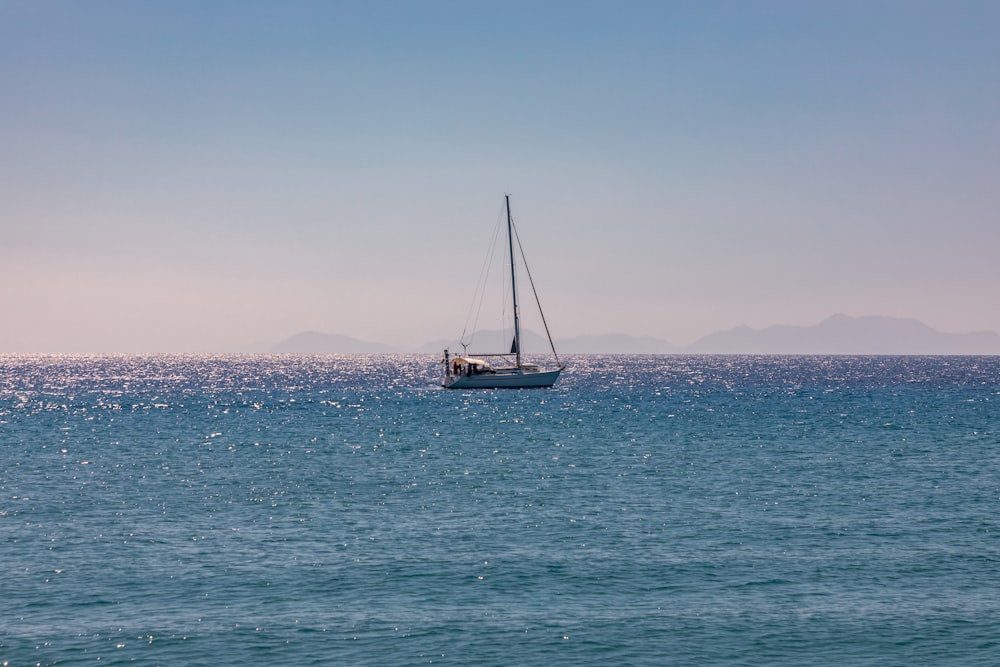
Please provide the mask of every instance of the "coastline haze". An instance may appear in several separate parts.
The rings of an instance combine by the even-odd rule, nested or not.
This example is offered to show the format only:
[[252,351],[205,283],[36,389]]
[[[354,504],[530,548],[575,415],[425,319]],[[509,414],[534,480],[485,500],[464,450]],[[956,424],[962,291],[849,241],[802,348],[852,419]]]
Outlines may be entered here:
[[[951,333],[937,331],[916,320],[875,316],[855,317],[837,314],[809,327],[780,325],[759,329],[743,326],[709,334],[688,345],[679,346],[654,337],[619,334],[557,338],[553,341],[559,354],[622,354],[661,355],[672,354],[735,355],[1000,355],[1000,334],[993,332]],[[458,339],[442,339],[426,343],[418,348],[397,348],[377,342],[360,340],[340,335],[317,332],[303,332],[292,336],[268,348],[267,352],[301,354],[410,353],[439,354],[445,348],[457,354],[465,347]],[[469,354],[479,355],[502,352],[509,348],[512,332],[508,330],[477,330],[465,338]],[[522,351],[530,355],[548,355],[551,350],[545,337],[530,329],[522,329]]]

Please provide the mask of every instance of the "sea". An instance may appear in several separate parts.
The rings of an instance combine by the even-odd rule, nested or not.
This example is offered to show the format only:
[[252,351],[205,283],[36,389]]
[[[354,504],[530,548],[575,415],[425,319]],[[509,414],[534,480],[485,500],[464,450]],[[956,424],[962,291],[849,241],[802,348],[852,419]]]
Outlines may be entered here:
[[553,389],[442,390],[438,357],[425,355],[48,356],[0,355],[0,665],[1000,665],[1000,357],[702,356],[572,355]]

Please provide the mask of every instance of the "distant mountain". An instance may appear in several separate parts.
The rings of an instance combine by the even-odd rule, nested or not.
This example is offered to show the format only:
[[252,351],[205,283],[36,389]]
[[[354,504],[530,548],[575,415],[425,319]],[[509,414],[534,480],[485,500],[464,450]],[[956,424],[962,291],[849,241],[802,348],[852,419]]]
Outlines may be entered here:
[[555,340],[556,350],[561,353],[632,354],[666,354],[677,353],[684,350],[663,340],[647,336],[640,337],[617,334],[606,335],[587,335]]
[[839,314],[830,317],[814,326],[800,326],[780,325],[757,330],[743,326],[705,336],[683,350],[687,353],[712,354],[873,354],[909,355],[1000,354],[1000,335],[993,332],[982,332],[959,334],[939,332],[914,319],[875,316],[855,317]]
[[[509,352],[513,341],[513,336],[510,331],[496,330],[480,330],[467,337],[469,344],[469,352],[479,354]],[[521,330],[521,348],[528,353],[544,353],[550,350],[547,339],[533,331],[526,329]],[[423,353],[441,353],[445,348],[454,353],[461,353],[463,349],[460,341],[442,339],[422,345],[417,351]],[[557,345],[557,351],[562,351]]]
[[[560,354],[587,353],[622,354],[666,354],[679,352],[680,349],[663,340],[647,336],[641,337],[618,334],[595,336],[580,336],[555,340],[556,349]],[[512,335],[510,331],[485,330],[477,332],[468,339],[472,341],[469,347],[470,353],[502,352],[509,351],[512,343]],[[531,354],[546,354],[550,349],[548,341],[545,337],[531,330],[526,329],[521,331],[522,339],[522,349]],[[439,352],[445,349],[461,352],[462,348],[460,341],[438,340],[422,346],[418,351],[426,353]]]
[[[588,335],[555,340],[559,354],[841,354],[934,355],[1000,355],[1000,334],[988,331],[960,334],[937,331],[914,319],[877,316],[853,317],[838,313],[813,326],[778,325],[760,329],[743,326],[710,334],[687,346],[675,346],[664,340],[646,336],[640,337],[620,334]],[[340,335],[303,331],[271,347],[270,352],[313,354],[336,353],[389,353],[402,351],[390,346]],[[480,354],[508,352],[511,345],[511,331],[482,330],[469,337],[469,352]],[[522,349],[530,354],[546,354],[549,350],[548,339],[531,330],[522,330]],[[447,349],[454,353],[462,353],[460,341],[443,339],[422,345],[416,352],[438,354]]]
[[347,336],[308,331],[296,334],[274,345],[269,351],[273,353],[320,354],[381,353],[398,351],[391,346],[361,340]]

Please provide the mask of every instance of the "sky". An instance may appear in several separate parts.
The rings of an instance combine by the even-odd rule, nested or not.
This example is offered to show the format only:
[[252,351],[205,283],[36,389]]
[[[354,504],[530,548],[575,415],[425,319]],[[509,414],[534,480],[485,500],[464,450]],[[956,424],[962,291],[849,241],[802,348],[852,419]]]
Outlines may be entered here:
[[1000,2],[891,1],[417,2],[77,1],[0,0],[0,352],[258,352],[302,330],[322,331],[408,348],[461,334],[504,193],[508,194],[552,335],[647,334],[682,346],[714,331],[739,326],[810,325],[836,313],[916,318],[943,332],[1000,331]]

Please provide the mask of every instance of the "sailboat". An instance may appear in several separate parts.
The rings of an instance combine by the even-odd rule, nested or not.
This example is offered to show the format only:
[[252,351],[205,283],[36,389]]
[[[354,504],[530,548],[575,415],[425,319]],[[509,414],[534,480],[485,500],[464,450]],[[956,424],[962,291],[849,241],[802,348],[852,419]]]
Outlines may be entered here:
[[[516,235],[510,209],[510,195],[506,193],[505,198],[508,251],[510,263],[510,285],[513,309],[513,337],[510,352],[470,355],[465,352],[461,355],[452,357],[447,349],[443,353],[444,374],[441,384],[446,388],[457,389],[480,388],[537,388],[550,387],[555,383],[564,367],[559,361],[526,261],[524,265],[556,364],[555,368],[544,368],[534,363],[528,363],[522,360],[520,319],[514,246]],[[523,251],[520,255],[524,262]],[[520,250],[520,240],[517,244]]]

